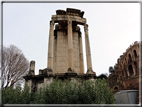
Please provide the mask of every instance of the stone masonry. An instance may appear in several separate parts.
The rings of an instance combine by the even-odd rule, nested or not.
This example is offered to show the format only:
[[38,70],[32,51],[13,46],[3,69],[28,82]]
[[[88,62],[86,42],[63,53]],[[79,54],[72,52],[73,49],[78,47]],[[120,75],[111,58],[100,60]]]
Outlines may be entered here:
[[[39,70],[39,75],[35,75],[35,68],[34,70],[35,65],[35,61],[31,61],[30,66],[29,74],[25,75],[24,77],[27,82],[29,87],[30,87],[30,92],[34,92],[45,85],[50,84],[53,80],[53,79],[58,77],[58,79],[60,79],[64,81],[66,79],[71,81],[78,78],[82,80],[82,81],[87,80],[91,80],[95,81],[96,77],[96,73],[92,70],[92,65],[91,54],[89,38],[88,27],[87,23],[85,18],[83,18],[84,12],[77,9],[67,8],[66,11],[62,10],[58,10],[56,11],[56,15],[52,15],[50,22],[49,36],[48,53],[48,63],[47,68]],[[82,34],[78,25],[80,25],[84,26],[85,38],[86,51],[87,67],[87,72],[88,73],[84,74],[84,64],[83,55],[82,38]]]
[[[135,42],[131,45],[130,45],[128,49],[126,49],[126,52],[122,54],[118,60],[117,59],[117,64],[115,64],[115,71],[112,75],[111,73],[107,79],[108,84],[109,82],[109,87],[114,90],[113,93],[115,93],[120,90],[137,90],[141,89],[140,82],[141,84],[141,80],[140,78],[142,75],[141,73],[142,69],[142,63],[141,58],[142,58],[140,49],[141,50],[142,50],[141,47],[142,46],[141,42]],[[138,100],[137,98],[139,104],[139,98],[141,98],[141,96],[139,93]]]

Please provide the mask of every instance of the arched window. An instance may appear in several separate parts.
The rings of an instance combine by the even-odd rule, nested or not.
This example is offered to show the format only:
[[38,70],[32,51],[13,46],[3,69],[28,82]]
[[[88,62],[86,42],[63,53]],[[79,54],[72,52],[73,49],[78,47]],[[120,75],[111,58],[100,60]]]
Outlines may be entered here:
[[133,71],[132,65],[129,65],[128,68],[130,76],[132,76],[134,72]]
[[131,63],[132,61],[131,55],[129,53],[129,58],[128,62]]
[[135,59],[137,56],[136,50],[132,51],[134,52]]

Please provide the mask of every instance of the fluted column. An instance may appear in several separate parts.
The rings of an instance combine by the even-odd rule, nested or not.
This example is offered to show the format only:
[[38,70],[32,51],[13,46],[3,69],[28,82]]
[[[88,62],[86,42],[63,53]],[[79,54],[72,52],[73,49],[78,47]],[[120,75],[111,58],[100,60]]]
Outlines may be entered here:
[[92,69],[92,65],[91,54],[90,45],[89,38],[88,29],[88,25],[86,23],[84,26],[85,36],[85,40],[86,48],[86,52],[87,66],[87,70],[90,69]]
[[79,49],[80,55],[80,73],[83,73],[84,75],[84,66],[83,53],[82,40],[82,36],[80,31],[80,35],[79,39],[80,43],[79,42],[79,47],[80,51]]
[[49,38],[48,51],[48,64],[47,68],[53,70],[53,54],[54,40],[54,21],[51,20],[50,23],[50,27]]
[[72,68],[70,69],[73,70],[73,44],[72,31],[72,21],[70,20],[68,20],[68,68]]

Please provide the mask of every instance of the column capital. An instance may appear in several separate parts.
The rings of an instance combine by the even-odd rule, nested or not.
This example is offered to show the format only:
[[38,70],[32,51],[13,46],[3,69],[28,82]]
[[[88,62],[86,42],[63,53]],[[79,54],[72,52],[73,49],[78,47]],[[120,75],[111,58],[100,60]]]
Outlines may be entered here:
[[88,30],[88,24],[84,24],[84,31]]
[[50,22],[50,27],[53,26],[54,26],[54,21],[52,19]]

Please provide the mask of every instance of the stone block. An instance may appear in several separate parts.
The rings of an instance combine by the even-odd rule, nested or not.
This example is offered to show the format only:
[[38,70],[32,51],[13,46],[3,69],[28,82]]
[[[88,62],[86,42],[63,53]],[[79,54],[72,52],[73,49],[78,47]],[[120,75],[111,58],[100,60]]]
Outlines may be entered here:
[[79,53],[79,50],[78,49],[74,49],[74,53]]
[[57,44],[57,48],[62,48],[63,46],[63,44]]
[[61,56],[64,56],[62,57],[66,56],[66,52],[61,52]]
[[79,58],[79,53],[73,53],[73,56]]
[[41,84],[37,84],[37,88],[38,90],[44,86],[44,83],[39,83]]
[[63,39],[63,43],[67,44],[67,40],[65,39]]
[[80,63],[78,62],[74,62],[74,67],[79,67],[80,65]]
[[61,53],[57,52],[56,56],[58,57],[62,56]]
[[61,52],[64,51],[64,48],[61,47],[57,49],[57,52]]
[[47,77],[45,78],[44,79],[44,84],[49,84],[50,85],[53,81],[53,77]]
[[79,58],[77,57],[76,56],[73,60],[73,61],[78,63],[79,62]]

